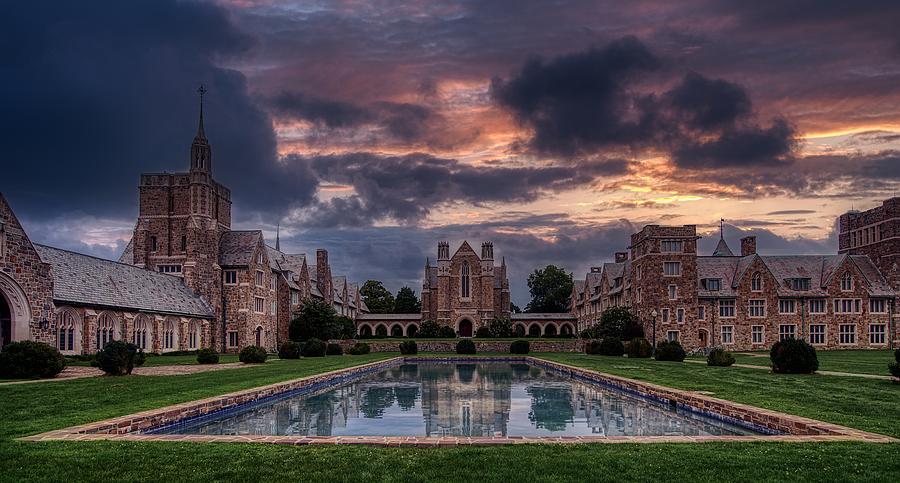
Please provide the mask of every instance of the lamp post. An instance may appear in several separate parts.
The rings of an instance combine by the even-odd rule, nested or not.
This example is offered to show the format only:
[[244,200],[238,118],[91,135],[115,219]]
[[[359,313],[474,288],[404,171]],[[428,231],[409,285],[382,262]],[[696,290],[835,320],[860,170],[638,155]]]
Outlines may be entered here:
[[651,356],[655,356],[656,340],[656,320],[658,313],[656,309],[651,312],[652,320],[652,326],[653,330],[652,339]]

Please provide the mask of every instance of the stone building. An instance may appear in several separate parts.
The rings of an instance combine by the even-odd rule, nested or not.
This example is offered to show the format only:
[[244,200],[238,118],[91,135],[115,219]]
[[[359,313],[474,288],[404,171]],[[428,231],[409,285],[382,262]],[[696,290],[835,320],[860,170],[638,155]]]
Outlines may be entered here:
[[469,337],[480,327],[488,323],[494,317],[510,317],[510,296],[505,259],[501,260],[501,266],[495,266],[493,244],[489,242],[482,243],[480,257],[465,240],[451,257],[449,243],[443,242],[438,243],[437,266],[432,266],[427,260],[422,292],[422,319],[433,320],[443,326],[451,326],[460,336]]
[[847,253],[853,255],[867,255],[888,280],[894,290],[900,290],[900,197],[894,197],[883,201],[882,205],[863,212],[851,211],[839,217],[839,253]]
[[[803,338],[819,348],[884,348],[894,346],[900,339],[895,308],[897,292],[885,275],[894,269],[899,252],[892,251],[888,227],[874,231],[880,237],[866,244],[864,235],[847,235],[855,230],[871,230],[872,223],[861,224],[852,212],[841,217],[841,245],[854,236],[864,244],[845,249],[836,255],[802,255],[774,256],[758,255],[756,237],[741,238],[740,255],[734,255],[722,236],[711,256],[697,254],[696,226],[649,226],[631,236],[630,256],[625,260],[617,253],[617,262],[593,270],[575,284],[572,297],[572,309],[581,330],[595,324],[604,309],[619,306],[630,307],[643,324],[648,339],[652,339],[655,318],[656,340],[677,339],[688,348],[722,346],[734,350],[763,350],[779,340],[790,337]],[[876,218],[883,224],[890,223],[890,217],[881,212]],[[876,264],[866,251],[879,256]]]
[[321,299],[333,305],[339,314],[353,318],[368,311],[359,295],[358,286],[337,275],[333,277],[326,250],[317,249],[315,265],[307,265],[306,255],[282,253],[277,235],[274,248],[267,246],[261,230],[231,230],[231,192],[212,177],[212,148],[205,134],[201,94],[199,126],[190,148],[190,167],[187,173],[142,173],[139,188],[139,213],[132,237],[118,263],[31,243],[6,201],[0,195],[0,339],[5,343],[12,340],[38,340],[54,344],[66,353],[92,353],[112,338],[130,340],[146,351],[161,352],[212,347],[223,352],[235,352],[248,345],[259,345],[273,352],[288,335],[288,326],[306,299]]

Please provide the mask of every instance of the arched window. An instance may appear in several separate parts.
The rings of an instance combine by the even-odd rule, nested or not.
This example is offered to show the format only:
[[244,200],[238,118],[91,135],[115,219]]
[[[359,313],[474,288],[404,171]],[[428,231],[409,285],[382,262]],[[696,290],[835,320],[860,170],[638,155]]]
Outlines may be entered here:
[[119,326],[117,318],[111,313],[106,312],[101,314],[98,320],[97,339],[97,346],[98,350],[102,349],[106,344],[118,338],[119,336]]
[[762,290],[762,278],[760,272],[756,272],[752,275],[751,282],[751,290],[757,292]]
[[256,346],[262,346],[262,343],[263,329],[261,326],[257,326],[255,330],[255,336]]
[[460,281],[461,285],[460,290],[460,294],[462,298],[470,298],[470,270],[468,262],[464,260],[461,270]]
[[188,339],[189,349],[193,350],[198,348],[199,343],[200,339],[200,325],[195,321],[191,321],[189,328],[189,337]]
[[852,276],[849,272],[842,275],[840,283],[840,287],[842,291],[853,291],[853,280]]
[[57,314],[57,346],[59,351],[64,352],[73,352],[77,350],[76,338],[78,337],[77,322],[75,317],[70,310],[63,310]]
[[163,350],[174,350],[178,348],[178,332],[176,323],[172,320],[166,320],[164,325],[163,344]]
[[133,336],[133,344],[145,351],[149,349],[152,342],[152,331],[150,323],[145,315],[139,315],[135,321]]

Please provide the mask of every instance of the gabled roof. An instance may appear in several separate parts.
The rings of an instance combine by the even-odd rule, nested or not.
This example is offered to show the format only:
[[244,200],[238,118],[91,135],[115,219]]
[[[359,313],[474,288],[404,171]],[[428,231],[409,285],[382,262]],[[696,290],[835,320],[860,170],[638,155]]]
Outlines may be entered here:
[[59,302],[75,305],[117,308],[158,313],[207,318],[214,316],[211,308],[204,300],[185,285],[181,277],[164,274],[127,264],[110,261],[52,247],[34,244],[41,258],[51,265],[54,285],[53,298]]
[[734,254],[728,245],[724,238],[720,238],[720,239],[712,255],[716,257],[730,257],[734,256]]
[[[735,285],[732,283],[741,259],[740,257],[717,256],[701,256],[697,258],[698,297],[723,297],[735,296]],[[717,291],[706,290],[700,282],[705,279],[716,279],[720,280],[720,289]]]
[[219,245],[219,264],[222,266],[248,266],[252,260],[253,254],[256,248],[261,241],[263,236],[261,230],[251,230],[247,231],[227,231],[222,234]]
[[133,243],[133,239],[134,238],[130,239],[123,252],[120,256],[118,262],[132,265],[134,264]]

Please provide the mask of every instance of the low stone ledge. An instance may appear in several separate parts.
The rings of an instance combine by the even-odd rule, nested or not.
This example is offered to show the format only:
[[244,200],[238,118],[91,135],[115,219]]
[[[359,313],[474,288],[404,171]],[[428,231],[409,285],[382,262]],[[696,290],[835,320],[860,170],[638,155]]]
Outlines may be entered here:
[[[582,352],[584,348],[584,340],[573,338],[548,339],[528,338],[521,338],[529,342],[531,352]],[[371,352],[399,352],[400,342],[395,340],[390,341],[377,339],[348,339],[344,340],[333,340],[329,342],[340,344],[345,351],[357,343],[365,343],[369,345]],[[463,339],[433,340],[421,340],[410,338],[417,343],[417,352],[455,352],[457,343]],[[513,340],[507,341],[499,341],[481,340],[475,338],[471,339],[475,344],[477,353],[510,353],[510,346]]]

